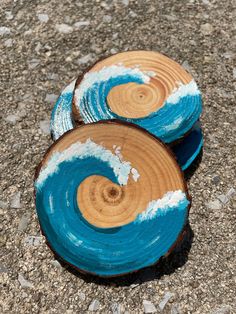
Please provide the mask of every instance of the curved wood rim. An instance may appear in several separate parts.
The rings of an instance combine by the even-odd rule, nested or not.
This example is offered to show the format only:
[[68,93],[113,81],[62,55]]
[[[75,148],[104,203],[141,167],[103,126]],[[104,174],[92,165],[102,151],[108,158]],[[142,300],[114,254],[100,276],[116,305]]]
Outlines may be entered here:
[[[121,125],[130,126],[139,130],[145,133],[159,143],[169,154],[175,164],[177,170],[178,170],[179,174],[183,181],[184,191],[189,202],[185,223],[183,227],[176,240],[167,252],[163,257],[167,257],[179,243],[182,239],[184,235],[185,231],[186,224],[188,220],[189,213],[191,206],[192,199],[188,191],[187,184],[185,180],[183,172],[179,166],[173,153],[170,148],[159,139],[152,134],[146,130],[132,123],[118,120],[101,120],[92,124],[116,124]],[[39,221],[41,232],[45,236],[47,245],[51,250],[55,256],[57,256],[67,264],[73,268],[81,273],[86,274],[93,275],[97,277],[105,278],[120,277],[129,274],[138,272],[140,269],[129,272],[124,273],[115,275],[105,276],[99,275],[95,273],[83,270],[71,264],[62,258],[52,249],[51,244],[47,241],[47,237],[46,237],[41,225]],[[44,155],[44,157],[36,168],[35,172],[34,181],[35,182],[43,165],[45,160],[51,151],[56,145],[60,140],[60,139],[64,137],[75,130],[73,129],[66,132],[49,147]],[[157,264],[162,258],[161,256],[155,263],[148,266],[149,267]],[[34,187],[34,191],[35,205],[36,203],[36,190]],[[77,129],[83,127],[83,124],[75,128]]]

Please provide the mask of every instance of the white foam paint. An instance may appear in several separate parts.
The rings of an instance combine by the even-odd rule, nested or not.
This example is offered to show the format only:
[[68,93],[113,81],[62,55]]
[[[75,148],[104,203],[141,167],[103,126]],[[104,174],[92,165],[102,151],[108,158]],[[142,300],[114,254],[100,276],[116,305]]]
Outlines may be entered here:
[[161,216],[161,215],[165,215],[168,211],[172,210],[177,207],[180,203],[186,200],[186,196],[184,192],[180,190],[175,190],[177,191],[171,191],[167,192],[161,199],[150,201],[145,211],[138,215],[137,219],[138,223],[146,220],[150,220],[154,218],[158,215]]
[[184,117],[180,117],[178,118],[171,124],[164,127],[165,130],[167,131],[171,131],[176,129],[180,126],[184,119],[182,118]]
[[53,214],[54,212],[53,197],[53,195],[52,194],[49,195],[49,199],[50,213]]
[[50,158],[45,166],[41,170],[35,184],[38,189],[44,183],[47,178],[55,173],[59,170],[59,165],[66,161],[71,161],[75,158],[79,158],[82,159],[90,157],[94,157],[104,162],[108,162],[109,166],[113,169],[115,175],[120,185],[126,185],[128,181],[131,171],[137,176],[138,171],[132,167],[130,162],[121,160],[118,156],[112,153],[112,152],[101,145],[99,145],[89,139],[85,143],[77,142],[73,144],[66,149],[62,152],[55,152]]
[[174,90],[167,99],[166,102],[166,103],[177,104],[180,100],[182,97],[189,96],[200,95],[200,92],[195,81],[193,79],[191,82],[187,84],[183,84],[179,82],[179,87],[175,89]]
[[137,77],[141,79],[143,83],[148,83],[150,80],[150,76],[154,76],[154,72],[142,72],[140,69],[136,68],[131,68],[125,67],[121,64],[117,65],[114,65],[106,67],[104,67],[99,71],[93,72],[89,72],[85,74],[83,79],[80,84],[76,89],[75,92],[75,96],[76,104],[79,105],[84,95],[95,83],[99,83],[107,81],[113,78],[117,78],[119,76],[132,75]]

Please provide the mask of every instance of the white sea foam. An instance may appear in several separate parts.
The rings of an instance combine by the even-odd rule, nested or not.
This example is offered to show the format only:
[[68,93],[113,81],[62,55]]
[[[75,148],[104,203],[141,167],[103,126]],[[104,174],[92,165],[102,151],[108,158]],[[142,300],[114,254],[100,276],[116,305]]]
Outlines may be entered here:
[[164,126],[164,129],[167,131],[171,131],[176,129],[180,126],[183,121],[183,119],[184,118],[180,117],[178,118],[174,121],[174,122],[169,125]]
[[177,104],[180,100],[180,98],[187,96],[201,95],[200,94],[200,92],[195,81],[193,79],[190,83],[186,84],[179,83],[179,87],[174,90],[167,99],[166,102],[166,103]]
[[149,72],[146,73],[137,68],[129,68],[125,67],[122,65],[111,65],[113,66],[103,67],[100,71],[94,72],[89,72],[85,74],[83,79],[78,87],[75,91],[75,95],[76,105],[78,106],[84,95],[95,83],[99,83],[107,81],[113,78],[118,78],[116,77],[120,76],[130,75],[138,77],[144,83],[148,83],[150,80],[150,76],[154,76],[153,72],[149,73]]
[[156,216],[160,216],[164,215],[169,211],[173,210],[175,208],[182,202],[186,200],[186,196],[184,192],[180,190],[175,190],[177,191],[170,191],[165,194],[161,199],[151,201],[147,206],[146,210],[140,214],[139,214],[137,218],[137,222],[141,222],[155,218]]
[[137,175],[138,171],[132,167],[130,161],[124,161],[115,154],[101,145],[99,145],[89,139],[85,143],[77,142],[73,144],[66,149],[62,152],[55,152],[50,158],[45,166],[41,170],[37,179],[35,183],[36,187],[40,187],[44,183],[47,178],[55,173],[59,170],[59,165],[64,162],[73,160],[74,158],[78,158],[83,159],[89,157],[94,157],[104,162],[108,162],[109,166],[113,169],[115,175],[120,185],[126,185],[128,181],[131,171]]

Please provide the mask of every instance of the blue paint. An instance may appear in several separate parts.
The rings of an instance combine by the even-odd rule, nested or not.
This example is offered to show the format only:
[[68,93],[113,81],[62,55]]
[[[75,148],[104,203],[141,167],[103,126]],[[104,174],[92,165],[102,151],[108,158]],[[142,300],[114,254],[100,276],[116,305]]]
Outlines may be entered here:
[[198,128],[194,128],[180,143],[175,145],[172,149],[173,152],[176,157],[178,164],[181,166],[182,170],[186,170],[192,163],[201,151],[203,144],[203,137],[202,132],[200,127]]
[[93,157],[89,157],[84,159],[75,158],[69,161],[64,161],[59,165],[59,169],[45,180],[43,185],[36,186],[36,206],[38,215],[42,229],[54,251],[65,260],[80,269],[100,275],[105,276],[116,275],[137,270],[152,264],[167,252],[176,240],[185,223],[187,215],[188,200],[186,199],[175,207],[168,211],[166,208],[166,215],[156,215],[153,219],[137,223],[135,221],[121,227],[104,229],[95,227],[86,221],[82,216],[78,206],[76,198],[78,187],[84,179],[92,175],[101,175],[106,177],[115,183],[118,183],[117,178],[107,162],[102,161]]
[[57,100],[57,101],[53,109],[51,116],[51,120],[50,127],[53,140],[56,140],[66,132],[74,128],[74,122],[72,116],[72,105],[73,93],[75,82],[76,81],[73,81],[64,89]]

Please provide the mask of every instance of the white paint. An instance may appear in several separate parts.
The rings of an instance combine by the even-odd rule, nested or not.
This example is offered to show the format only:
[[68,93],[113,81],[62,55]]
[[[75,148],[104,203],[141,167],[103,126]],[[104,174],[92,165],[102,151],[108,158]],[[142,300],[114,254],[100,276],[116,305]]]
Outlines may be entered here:
[[186,96],[191,96],[200,95],[200,92],[195,81],[193,79],[190,83],[186,84],[179,83],[179,87],[172,92],[168,98],[167,97],[166,103],[177,104],[180,100],[182,98]]
[[165,130],[167,131],[171,131],[176,129],[180,126],[183,121],[183,119],[184,118],[180,117],[178,118],[171,124],[164,127]]
[[53,196],[51,193],[49,196],[49,201],[50,213],[53,214],[54,212],[53,197]]
[[134,181],[137,182],[137,181],[140,176],[139,171],[138,173],[137,169],[133,168],[132,167],[131,172],[133,176]]
[[170,191],[165,194],[161,199],[150,201],[145,211],[138,215],[137,219],[138,223],[146,220],[150,220],[154,218],[158,215],[162,215],[176,207],[183,201],[187,198],[184,192],[180,190],[176,190],[178,191]]
[[[89,139],[85,143],[77,142],[73,144],[66,149],[62,152],[55,152],[50,158],[45,166],[41,170],[35,184],[38,189],[43,184],[47,178],[55,173],[59,170],[59,165],[66,161],[71,161],[75,158],[83,159],[89,157],[94,157],[102,161],[107,162],[114,172],[117,178],[120,185],[126,185],[128,181],[130,173],[132,169],[130,162],[126,161],[120,160],[120,158],[107,149],[101,145],[99,145]],[[135,170],[132,171],[135,172]]]
[[75,95],[76,105],[79,106],[79,104],[87,91],[96,83],[104,82],[109,80],[113,78],[117,78],[119,76],[131,75],[136,76],[141,79],[143,83],[148,83],[150,80],[150,75],[147,74],[143,72],[137,68],[129,68],[125,67],[122,65],[113,65],[111,66],[102,68],[100,71],[94,72],[89,72],[85,74],[83,79],[80,84],[76,89],[75,91]]

